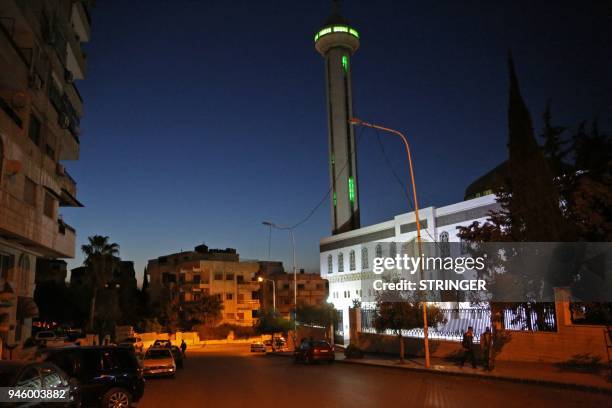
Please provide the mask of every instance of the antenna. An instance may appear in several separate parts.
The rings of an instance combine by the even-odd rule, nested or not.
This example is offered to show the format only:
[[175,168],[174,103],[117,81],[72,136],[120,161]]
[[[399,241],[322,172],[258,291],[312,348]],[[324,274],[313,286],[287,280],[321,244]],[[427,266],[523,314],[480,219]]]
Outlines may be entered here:
[[341,0],[332,0],[332,14],[340,15],[341,13]]

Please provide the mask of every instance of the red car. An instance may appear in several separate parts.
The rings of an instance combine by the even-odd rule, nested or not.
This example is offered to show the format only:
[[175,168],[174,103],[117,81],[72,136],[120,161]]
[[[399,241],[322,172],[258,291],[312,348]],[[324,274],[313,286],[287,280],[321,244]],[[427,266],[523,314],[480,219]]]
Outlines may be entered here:
[[335,361],[335,355],[333,347],[326,341],[322,340],[316,340],[312,341],[303,341],[295,351],[294,354],[294,361],[295,363],[299,362],[312,363],[320,361],[326,361],[330,364]]

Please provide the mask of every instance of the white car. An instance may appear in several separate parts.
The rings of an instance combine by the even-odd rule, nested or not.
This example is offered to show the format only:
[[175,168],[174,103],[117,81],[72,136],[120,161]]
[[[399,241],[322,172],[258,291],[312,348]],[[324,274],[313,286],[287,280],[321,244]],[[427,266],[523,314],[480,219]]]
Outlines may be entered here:
[[167,376],[174,377],[176,372],[176,364],[170,349],[168,348],[149,348],[144,356],[143,362],[144,376]]
[[39,345],[43,347],[59,347],[63,346],[65,342],[65,338],[59,337],[52,331],[39,331],[34,337],[35,342]]

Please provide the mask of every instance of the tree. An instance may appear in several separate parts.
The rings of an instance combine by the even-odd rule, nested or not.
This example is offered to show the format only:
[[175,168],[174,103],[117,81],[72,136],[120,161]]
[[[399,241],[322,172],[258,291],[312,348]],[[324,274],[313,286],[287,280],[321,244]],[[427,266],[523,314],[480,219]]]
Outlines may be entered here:
[[81,249],[85,256],[84,264],[87,268],[92,288],[92,293],[88,325],[88,330],[93,330],[94,326],[96,302],[98,291],[104,287],[112,277],[113,270],[119,259],[119,245],[115,243],[109,243],[109,236],[94,235],[88,238],[89,244],[82,245]]
[[285,333],[289,331],[292,326],[291,321],[283,318],[277,310],[263,310],[260,315],[256,327],[256,331],[261,334],[269,334],[273,335],[276,333]]
[[[508,172],[505,183],[496,189],[497,200],[500,204],[500,210],[491,212],[485,224],[476,222],[466,227],[459,227],[459,237],[474,244],[469,247],[476,250],[481,242],[501,242],[610,241],[612,237],[612,222],[609,216],[612,211],[612,179],[610,175],[612,151],[611,138],[599,132],[596,121],[588,132],[584,121],[570,139],[566,138],[567,126],[553,126],[550,102],[546,107],[543,117],[544,127],[542,134],[543,145],[539,146],[534,136],[529,113],[520,94],[513,63],[510,57],[509,62],[510,83],[508,116],[509,140]],[[541,288],[544,282],[529,276],[506,276],[490,274],[493,278],[486,287],[493,289],[523,286],[523,293]],[[526,301],[518,303],[491,303],[493,315],[501,315],[500,309],[506,307],[543,309],[546,305]],[[575,282],[575,277],[569,273],[562,276],[548,276],[548,286],[565,286]],[[543,318],[543,313],[538,313],[538,318]]]
[[[374,326],[377,332],[381,333],[390,330],[398,337],[400,348],[400,363],[404,364],[405,349],[402,331],[423,327],[423,302],[406,299],[396,299],[396,301],[387,301],[379,298],[376,306],[374,318]],[[440,323],[444,323],[445,319],[440,309],[428,302],[427,309],[427,320],[429,326],[434,326]]]
[[336,325],[337,321],[337,314],[335,309],[332,304],[326,303],[325,304],[319,305],[299,304],[296,313],[297,319],[300,323],[315,326],[319,326],[329,328],[332,324]]
[[224,306],[222,301],[218,295],[201,295],[201,298],[197,300],[185,302],[180,306],[179,314],[180,324],[183,328],[191,329],[193,325],[202,323],[211,324],[217,321],[220,317]]

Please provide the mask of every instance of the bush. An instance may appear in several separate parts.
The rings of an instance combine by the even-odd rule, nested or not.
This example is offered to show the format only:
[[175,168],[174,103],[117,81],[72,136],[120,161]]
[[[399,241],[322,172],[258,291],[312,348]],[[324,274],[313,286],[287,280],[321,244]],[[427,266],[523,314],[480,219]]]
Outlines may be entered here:
[[344,350],[344,354],[347,359],[356,359],[363,358],[364,356],[364,352],[357,346],[353,344],[351,344]]

